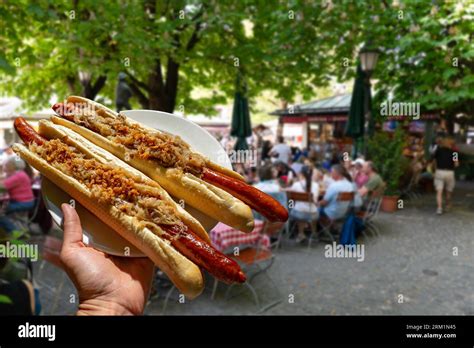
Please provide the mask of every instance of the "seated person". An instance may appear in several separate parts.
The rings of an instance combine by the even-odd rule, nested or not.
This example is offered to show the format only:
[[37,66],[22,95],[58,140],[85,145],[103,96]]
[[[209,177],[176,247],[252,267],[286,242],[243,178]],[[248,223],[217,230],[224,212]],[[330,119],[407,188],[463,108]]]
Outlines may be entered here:
[[297,222],[298,228],[298,235],[296,240],[298,243],[303,242],[306,238],[304,231],[307,222],[313,223],[315,228],[315,226],[318,215],[317,207],[315,203],[317,202],[319,193],[319,186],[317,182],[313,181],[313,170],[311,166],[304,165],[301,170],[297,175],[297,178],[288,191],[307,193],[312,193],[313,202],[307,202],[299,201],[295,202],[293,207],[290,211],[290,217],[294,218]]
[[278,171],[273,165],[269,164],[265,164],[264,166],[260,167],[259,171],[259,175],[260,181],[252,186],[266,193],[272,193],[281,191],[281,187],[277,179]]
[[326,192],[323,198],[319,203],[320,209],[319,211],[320,215],[328,218],[332,220],[336,220],[342,218],[346,213],[349,206],[350,202],[342,202],[337,200],[340,192],[354,192],[354,186],[347,178],[349,176],[344,167],[340,164],[336,164],[331,167],[331,177],[333,181],[327,188]]
[[289,173],[292,177],[293,172],[296,175],[300,173],[301,170],[305,163],[304,163],[306,159],[305,157],[300,157],[297,161],[293,162],[290,167],[292,170],[293,171]]
[[358,189],[362,188],[367,182],[370,179],[364,171],[363,168],[365,161],[359,158],[354,161],[354,166],[352,174],[353,181],[354,181]]
[[[35,200],[31,185],[31,179],[24,170],[25,168],[25,162],[16,156],[7,160],[4,166],[4,170],[7,176],[5,179],[0,180],[0,189],[7,190],[10,198],[6,211],[6,214],[21,211],[28,211],[34,208]],[[15,229],[15,225],[13,223],[7,216],[0,216],[0,227],[4,229],[7,234],[9,234]]]
[[256,167],[251,167],[246,173],[245,177],[245,181],[249,184],[252,185],[258,182],[257,174],[257,170]]
[[274,162],[274,165],[277,170],[277,176],[281,182],[285,185],[289,185],[290,183],[290,178],[293,177],[293,178],[296,176],[293,170],[294,169],[291,169],[289,165],[281,161],[278,161]]
[[[273,165],[272,163],[268,163],[260,167],[258,172],[259,174],[260,181],[252,186],[271,196],[279,202],[282,206],[287,207],[287,200],[286,193],[282,190],[282,186],[280,182],[277,177],[278,173],[277,169]],[[264,220],[265,218],[259,214],[254,211],[255,219]]]
[[384,184],[383,180],[377,172],[376,172],[372,161],[366,161],[363,166],[363,171],[368,177],[368,181],[358,191],[361,197],[367,201],[374,192],[378,192],[383,188]]
[[327,188],[335,181],[332,179],[331,172],[326,170],[327,169],[322,169],[321,176],[322,176],[321,183],[324,188]]
[[329,171],[331,167],[332,164],[331,163],[332,158],[330,153],[326,153],[323,160],[322,165],[323,169],[327,170]]

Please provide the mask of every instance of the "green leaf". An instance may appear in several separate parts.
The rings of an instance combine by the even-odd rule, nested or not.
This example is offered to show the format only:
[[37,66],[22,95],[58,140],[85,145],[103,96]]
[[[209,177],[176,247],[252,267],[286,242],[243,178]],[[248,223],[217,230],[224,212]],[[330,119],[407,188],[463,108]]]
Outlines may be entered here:
[[[283,101],[293,103],[302,98],[310,100],[318,97],[315,90],[328,85],[328,81],[346,82],[353,80],[358,50],[369,37],[382,50],[373,77],[377,82],[377,90],[386,93],[393,91],[397,100],[421,99],[425,108],[443,107],[447,113],[461,104],[468,105],[472,99],[471,82],[462,80],[457,96],[436,93],[434,85],[448,89],[449,82],[474,75],[469,64],[474,55],[469,37],[472,33],[472,6],[459,7],[455,1],[438,2],[436,14],[431,13],[433,5],[430,1],[403,1],[403,19],[397,18],[401,8],[375,1],[333,1],[331,7],[320,1],[267,2],[256,0],[234,1],[176,1],[156,2],[156,13],[151,14],[146,2],[110,1],[82,1],[77,2],[40,0],[36,1],[0,1],[0,14],[3,30],[0,34],[0,71],[4,92],[24,99],[23,107],[29,110],[48,108],[52,96],[64,97],[69,94],[81,94],[85,90],[78,77],[80,72],[90,73],[92,85],[101,76],[108,77],[97,97],[110,103],[114,100],[117,75],[125,69],[146,86],[139,87],[146,99],[157,97],[163,106],[169,92],[176,93],[176,105],[184,105],[187,113],[215,113],[216,103],[229,103],[234,95],[236,70],[233,59],[238,58],[247,80],[251,99],[271,91],[275,108]],[[155,78],[160,74],[166,78],[169,60],[179,64],[177,88],[159,94],[159,85],[175,86]],[[201,91],[218,91],[219,97],[194,98],[194,94]],[[201,25],[197,42],[191,49],[187,48],[197,24]],[[253,36],[246,37],[243,19],[253,24]],[[131,100],[133,107],[142,107],[135,95]],[[459,58],[459,67],[452,67],[452,58]],[[20,58],[20,67],[12,66],[16,57]],[[180,11],[187,7],[185,18],[179,18]],[[69,19],[71,9],[75,11],[75,19]],[[129,60],[130,66],[124,66],[124,57]],[[349,67],[342,64],[344,59],[349,60]],[[202,7],[203,15],[196,17]]]
[[450,77],[456,75],[459,71],[458,69],[454,68],[448,68],[443,71],[443,75],[442,75],[444,80],[449,80]]
[[0,55],[0,71],[2,70],[6,73],[12,75],[15,73],[15,68],[11,65],[9,63],[5,58]]
[[13,304],[12,300],[9,297],[5,295],[0,294],[0,303],[11,304]]

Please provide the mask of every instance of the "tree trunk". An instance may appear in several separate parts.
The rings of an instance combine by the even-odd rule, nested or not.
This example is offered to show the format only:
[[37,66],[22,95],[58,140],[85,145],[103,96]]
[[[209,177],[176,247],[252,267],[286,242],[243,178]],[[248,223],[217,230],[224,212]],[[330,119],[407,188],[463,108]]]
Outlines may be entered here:
[[168,60],[166,75],[166,81],[164,84],[161,68],[161,62],[157,58],[155,70],[148,78],[148,107],[153,110],[157,110],[170,113],[173,113],[175,108],[178,85],[179,69],[179,64],[171,59]]
[[166,99],[166,112],[173,113],[176,105],[176,100],[178,87],[179,75],[179,64],[171,59],[168,60],[167,74],[165,91],[166,91],[165,97]]
[[149,97],[149,108],[153,110],[164,111],[166,111],[166,109],[163,104],[163,100],[162,96],[156,93],[151,93]]
[[158,58],[155,62],[155,68],[153,72],[149,75],[148,82],[148,86],[149,94],[148,92],[149,107],[154,110],[165,111],[166,107],[164,102],[164,85],[160,59]]
[[107,79],[107,77],[102,75],[98,78],[94,84],[93,85],[91,79],[83,81],[81,81],[81,83],[83,87],[82,96],[89,99],[94,100],[100,91],[105,85],[105,83]]

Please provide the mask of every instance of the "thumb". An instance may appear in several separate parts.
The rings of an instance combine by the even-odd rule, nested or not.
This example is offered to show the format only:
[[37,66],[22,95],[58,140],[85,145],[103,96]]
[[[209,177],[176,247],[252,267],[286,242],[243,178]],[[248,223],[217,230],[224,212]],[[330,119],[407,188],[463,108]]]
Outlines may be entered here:
[[63,247],[70,247],[82,242],[82,238],[83,236],[81,223],[78,215],[75,209],[66,203],[62,203],[61,208],[64,216],[63,219],[64,232],[63,243]]

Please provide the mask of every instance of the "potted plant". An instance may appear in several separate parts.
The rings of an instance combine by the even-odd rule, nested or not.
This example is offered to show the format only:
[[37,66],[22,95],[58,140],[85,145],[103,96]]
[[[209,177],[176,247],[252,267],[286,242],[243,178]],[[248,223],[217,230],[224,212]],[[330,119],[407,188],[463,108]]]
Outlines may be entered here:
[[[19,257],[2,257],[0,260],[0,281],[5,281],[10,282],[22,279],[28,279],[28,272],[29,272],[26,262],[21,262]],[[23,240],[18,239],[24,234],[21,232],[16,230],[12,232],[11,236],[7,236],[3,229],[0,228],[0,244],[5,245],[7,241],[12,245],[17,245],[17,246],[26,244],[27,243]],[[4,294],[0,294],[0,304],[12,304],[12,301],[10,297]]]
[[387,186],[382,200],[381,209],[386,212],[393,212],[397,210],[398,206],[398,200],[400,196],[400,180],[408,165],[408,160],[403,156],[402,152],[406,145],[405,140],[405,133],[400,125],[393,134],[382,131],[377,132],[369,140],[367,146],[367,157],[373,162],[375,167]]

